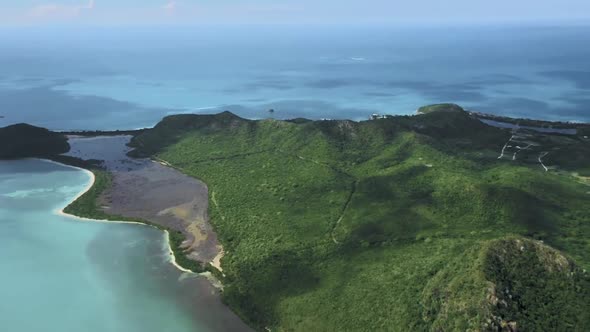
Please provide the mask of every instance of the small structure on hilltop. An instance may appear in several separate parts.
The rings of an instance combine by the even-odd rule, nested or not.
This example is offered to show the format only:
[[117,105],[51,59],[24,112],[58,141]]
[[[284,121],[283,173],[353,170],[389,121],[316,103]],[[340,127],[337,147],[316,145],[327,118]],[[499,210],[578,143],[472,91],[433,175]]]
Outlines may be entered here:
[[373,113],[369,118],[369,120],[371,120],[384,119],[388,117],[387,115],[381,115],[377,113]]

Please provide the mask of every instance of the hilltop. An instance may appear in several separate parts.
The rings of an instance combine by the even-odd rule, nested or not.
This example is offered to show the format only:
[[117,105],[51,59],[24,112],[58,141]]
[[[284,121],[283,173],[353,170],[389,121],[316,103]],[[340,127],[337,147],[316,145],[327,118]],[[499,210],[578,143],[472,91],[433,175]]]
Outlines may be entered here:
[[454,113],[461,113],[466,111],[463,108],[458,105],[450,103],[446,103],[442,104],[436,104],[424,106],[419,108],[417,112],[417,114],[425,114],[437,112]]
[[65,135],[58,133],[52,132],[46,129],[26,124],[17,124],[0,128],[0,154],[0,159],[10,159],[34,157],[47,157],[67,152],[70,148]]
[[275,330],[493,330],[580,329],[590,325],[589,280],[584,269],[590,268],[588,240],[590,233],[590,189],[573,176],[589,168],[585,154],[589,145],[583,136],[523,131],[521,139],[531,145],[512,144],[516,132],[483,124],[476,116],[452,105],[436,105],[415,116],[398,116],[359,122],[344,120],[307,121],[247,120],[228,112],[215,115],[182,115],[165,117],[156,127],[133,137],[134,155],[153,157],[205,182],[209,188],[211,221],[226,252],[222,262],[225,301],[254,328]]

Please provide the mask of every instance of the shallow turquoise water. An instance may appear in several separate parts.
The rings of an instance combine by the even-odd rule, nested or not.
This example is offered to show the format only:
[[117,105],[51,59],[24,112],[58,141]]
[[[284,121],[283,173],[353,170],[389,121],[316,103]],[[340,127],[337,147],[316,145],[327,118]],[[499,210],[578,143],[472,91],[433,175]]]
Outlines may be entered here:
[[0,331],[126,331],[197,331],[224,330],[224,315],[228,315],[203,278],[179,272],[170,264],[162,231],[138,225],[87,222],[54,214],[89,183],[89,176],[82,171],[38,160],[0,161],[0,326]]

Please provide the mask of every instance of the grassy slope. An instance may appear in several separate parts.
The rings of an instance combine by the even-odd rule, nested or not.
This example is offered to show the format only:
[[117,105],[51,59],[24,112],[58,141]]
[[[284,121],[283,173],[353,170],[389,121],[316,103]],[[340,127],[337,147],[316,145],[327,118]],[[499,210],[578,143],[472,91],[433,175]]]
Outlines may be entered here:
[[[225,113],[215,116],[184,116],[167,118],[154,129],[136,138],[134,142],[141,153],[154,155],[207,183],[210,189],[211,217],[226,251],[222,264],[227,277],[224,299],[255,327],[285,330],[369,330],[481,329],[494,314],[511,320],[487,299],[489,284],[494,277],[478,257],[488,255],[490,243],[509,234],[521,235],[540,239],[566,252],[585,268],[590,268],[590,207],[586,188],[570,179],[514,163],[499,162],[493,157],[510,135],[506,132],[481,125],[458,110],[365,122],[330,121],[293,123],[269,120],[247,121]],[[579,307],[588,308],[587,300],[575,298],[562,309],[571,313]],[[441,285],[448,286],[453,298],[439,298]],[[531,323],[527,315],[517,317],[521,327]],[[577,327],[590,324],[587,316],[580,316]]]

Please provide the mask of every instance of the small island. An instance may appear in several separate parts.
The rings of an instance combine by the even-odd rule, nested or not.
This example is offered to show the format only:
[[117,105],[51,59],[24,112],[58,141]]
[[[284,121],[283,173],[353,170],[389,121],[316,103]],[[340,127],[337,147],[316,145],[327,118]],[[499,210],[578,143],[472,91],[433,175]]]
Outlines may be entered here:
[[[54,157],[92,169],[96,176],[95,186],[70,207],[71,213],[103,219],[140,221],[168,230],[178,265],[198,272],[206,271],[223,286],[222,296],[226,304],[251,327],[257,330],[382,330],[408,328],[414,330],[492,330],[496,331],[580,329],[590,324],[590,275],[590,255],[586,244],[590,234],[590,143],[585,136],[586,125],[576,123],[576,133],[544,132],[521,126],[506,128],[483,122],[485,116],[471,113],[452,103],[425,107],[414,116],[387,116],[359,122],[344,120],[247,120],[228,112],[212,115],[175,115],[164,118],[156,127],[123,136],[133,150],[113,164],[92,161],[93,168],[83,163],[84,150],[64,158],[64,134],[56,134]],[[117,178],[132,176],[135,169],[158,167],[195,181],[204,190],[205,212],[200,223],[169,223],[146,215],[113,213],[113,202],[107,199],[125,191]],[[191,226],[215,240],[216,256],[199,256]],[[48,157],[39,139],[32,145],[23,145],[15,156]],[[186,209],[170,209],[168,215],[185,215]],[[28,135],[49,135],[46,131],[36,130]],[[10,128],[9,135],[25,135]]]

